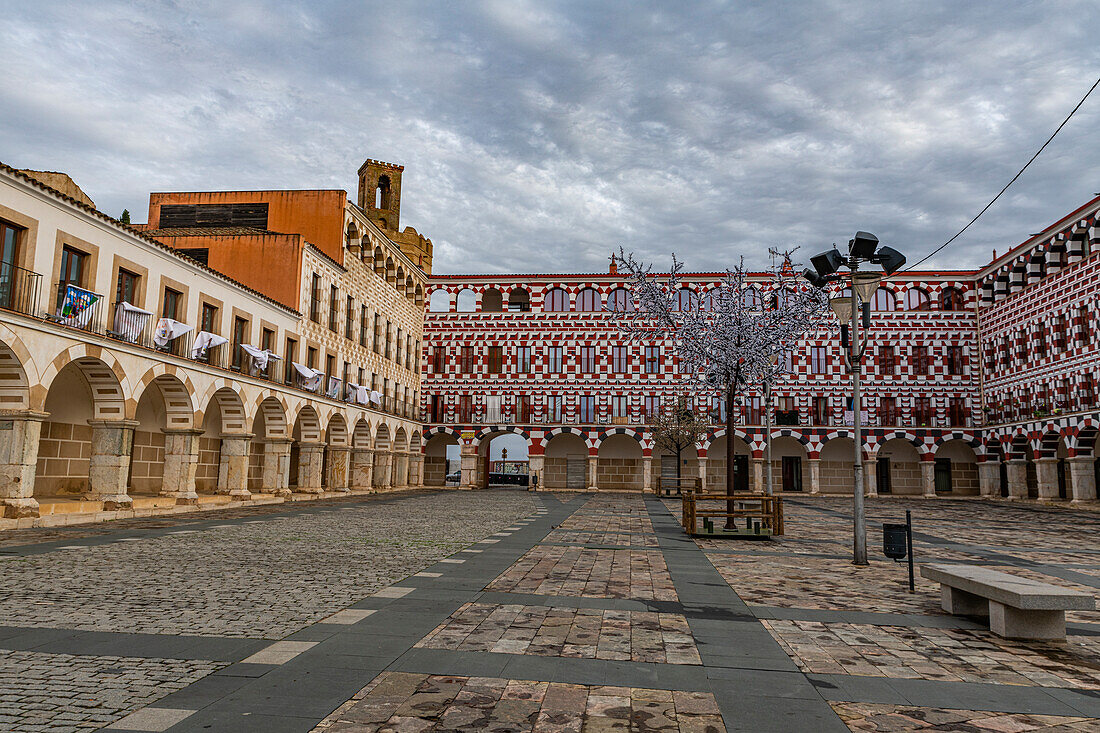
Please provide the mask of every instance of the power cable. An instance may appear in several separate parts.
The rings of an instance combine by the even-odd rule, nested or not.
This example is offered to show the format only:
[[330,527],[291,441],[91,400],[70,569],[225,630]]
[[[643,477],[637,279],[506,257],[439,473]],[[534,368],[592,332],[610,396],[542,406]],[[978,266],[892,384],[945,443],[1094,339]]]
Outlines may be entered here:
[[1100,83],[1099,77],[1078,103],[1052,134],[1026,163],[1000,191],[992,200],[988,203],[960,230],[953,236],[919,261],[908,267],[903,271],[912,270],[941,251],[961,235],[985,213],[1008,189],[1026,170],[1044,150],[1070,120]]

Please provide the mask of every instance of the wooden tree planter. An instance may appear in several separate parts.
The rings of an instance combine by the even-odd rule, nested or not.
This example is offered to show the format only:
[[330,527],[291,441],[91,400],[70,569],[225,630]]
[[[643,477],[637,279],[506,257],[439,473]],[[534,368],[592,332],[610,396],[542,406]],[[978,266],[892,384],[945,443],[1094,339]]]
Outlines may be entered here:
[[[782,497],[749,493],[735,494],[703,494],[685,490],[682,494],[682,520],[685,531],[692,536],[711,536],[756,539],[763,539],[784,534]],[[732,519],[733,528],[726,528],[727,520]],[[731,502],[734,508],[731,512],[728,508]]]

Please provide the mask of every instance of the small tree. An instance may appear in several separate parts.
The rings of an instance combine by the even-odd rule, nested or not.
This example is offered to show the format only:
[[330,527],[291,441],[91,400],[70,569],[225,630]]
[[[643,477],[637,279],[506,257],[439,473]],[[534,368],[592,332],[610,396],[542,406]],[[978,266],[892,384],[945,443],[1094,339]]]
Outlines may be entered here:
[[131,215],[128,209],[124,208],[121,214],[120,218],[120,222],[127,225],[131,224]]
[[650,416],[650,429],[655,445],[675,455],[677,459],[676,467],[677,491],[680,490],[682,451],[696,444],[708,432],[709,424],[708,419],[692,410],[687,396],[678,396],[655,414]]

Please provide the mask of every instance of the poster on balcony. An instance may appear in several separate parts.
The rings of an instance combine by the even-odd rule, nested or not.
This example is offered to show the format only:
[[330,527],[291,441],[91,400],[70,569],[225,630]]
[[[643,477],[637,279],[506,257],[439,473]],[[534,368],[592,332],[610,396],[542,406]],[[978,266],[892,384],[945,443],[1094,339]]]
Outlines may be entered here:
[[131,343],[137,342],[150,318],[152,313],[126,302],[117,302],[114,317],[114,331],[122,339]]
[[60,315],[65,324],[80,328],[87,328],[95,312],[95,304],[101,300],[101,296],[73,285],[68,285],[62,305]]

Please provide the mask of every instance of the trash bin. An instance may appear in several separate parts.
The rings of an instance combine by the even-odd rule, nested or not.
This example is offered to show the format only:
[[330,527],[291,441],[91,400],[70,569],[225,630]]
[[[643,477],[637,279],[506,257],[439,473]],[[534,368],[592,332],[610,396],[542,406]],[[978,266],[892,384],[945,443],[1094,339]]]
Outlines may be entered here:
[[907,554],[907,525],[894,523],[883,523],[883,552],[886,557],[896,560],[904,559]]

